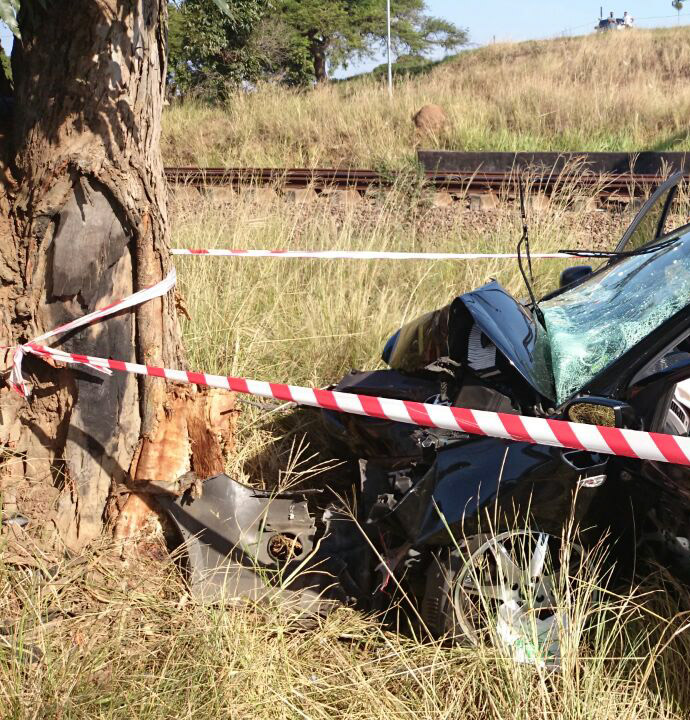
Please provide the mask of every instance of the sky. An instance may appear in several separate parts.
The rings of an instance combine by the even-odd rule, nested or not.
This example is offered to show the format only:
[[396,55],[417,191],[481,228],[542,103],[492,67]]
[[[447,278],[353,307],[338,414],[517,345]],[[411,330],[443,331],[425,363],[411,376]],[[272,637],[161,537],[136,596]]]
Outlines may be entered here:
[[[494,41],[515,41],[555,37],[565,34],[574,35],[592,33],[602,6],[605,17],[612,11],[619,18],[626,9],[636,20],[636,25],[646,28],[680,24],[690,24],[690,0],[678,18],[670,0],[607,0],[602,4],[601,0],[594,1],[584,0],[426,0],[429,14],[449,20],[469,31],[470,42],[475,45],[484,45]],[[352,64],[346,71],[337,71],[334,76],[341,77],[370,69],[386,60],[382,54],[379,59]],[[395,0],[391,0],[394,13]]]
[[[592,31],[599,17],[601,6],[606,17],[611,10],[619,18],[626,9],[635,18],[637,26],[648,27],[678,24],[677,12],[671,6],[671,0],[624,0],[590,1],[576,0],[488,0],[481,2],[470,0],[427,0],[428,13],[445,18],[469,29],[471,42],[483,45],[492,42],[494,35],[497,41],[513,41],[558,36],[562,34],[584,34]],[[682,12],[680,18],[681,23],[690,24],[690,2]]]
[[[639,27],[656,27],[690,23],[690,0],[679,17],[671,5],[671,0],[606,0],[604,5],[601,0],[492,0],[426,0],[429,14],[447,19],[469,31],[470,42],[474,45],[484,45],[494,41],[515,41],[581,34],[592,32],[602,7],[605,17],[612,10],[617,18],[626,10],[634,17]],[[353,63],[345,70],[341,69],[333,73],[334,77],[342,77],[371,69],[385,60],[382,53],[377,59]],[[11,34],[4,25],[0,25],[0,42],[7,53],[11,47]],[[391,0],[394,13],[395,0]]]

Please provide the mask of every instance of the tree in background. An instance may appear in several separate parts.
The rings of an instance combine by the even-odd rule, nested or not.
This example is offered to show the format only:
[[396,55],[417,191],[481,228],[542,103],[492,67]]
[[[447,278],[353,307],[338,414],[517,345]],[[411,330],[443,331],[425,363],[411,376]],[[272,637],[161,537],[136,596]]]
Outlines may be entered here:
[[[12,76],[10,60],[3,48],[0,47],[0,98],[5,98],[12,95],[12,84],[11,82]],[[0,108],[2,106],[0,100]]]
[[[279,0],[276,4],[279,16],[291,31],[291,45],[307,59],[305,75],[319,83],[327,81],[329,67],[345,67],[354,59],[373,57],[384,44],[386,37],[386,3],[381,0]],[[448,21],[427,15],[425,0],[395,0],[391,3],[392,21],[391,29],[393,49],[398,54],[421,56],[437,48],[449,51],[464,45],[468,40],[467,32]]]
[[271,0],[233,0],[227,13],[222,12],[213,0],[178,0],[168,3],[169,19],[169,42],[168,95],[182,97],[192,94],[211,100],[222,99],[230,88],[236,87],[242,83],[255,81],[267,67],[270,55],[268,48],[258,40],[261,36],[255,34],[256,28],[268,14]]
[[[260,79],[274,80],[289,85],[307,85],[328,80],[328,69],[346,65],[353,60],[374,56],[386,41],[386,3],[382,0],[235,0],[228,15],[223,15],[212,0],[178,0],[169,4],[170,24],[169,95],[182,97],[192,94],[211,100],[222,99],[229,90],[245,82],[253,83]],[[392,0],[392,43],[396,54],[415,57],[418,65],[424,55],[435,49],[453,50],[467,42],[467,32],[449,22],[426,14],[424,0]]]

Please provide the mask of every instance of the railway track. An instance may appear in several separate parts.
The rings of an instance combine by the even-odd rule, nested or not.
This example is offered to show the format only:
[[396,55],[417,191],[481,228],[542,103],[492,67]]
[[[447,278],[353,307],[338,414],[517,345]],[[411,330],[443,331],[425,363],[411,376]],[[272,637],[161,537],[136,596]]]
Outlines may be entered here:
[[453,194],[515,192],[521,177],[530,185],[531,191],[552,194],[560,188],[577,189],[588,191],[597,190],[600,196],[642,196],[660,182],[660,175],[648,173],[621,173],[613,175],[601,175],[597,173],[543,172],[528,169],[490,172],[476,171],[428,171],[420,173],[380,173],[373,170],[324,168],[307,169],[299,168],[226,168],[167,167],[165,171],[168,182],[201,188],[218,187],[271,186],[285,190],[311,188],[318,192],[334,189],[352,189],[363,192],[371,188],[389,188],[401,183],[417,183],[428,188]]

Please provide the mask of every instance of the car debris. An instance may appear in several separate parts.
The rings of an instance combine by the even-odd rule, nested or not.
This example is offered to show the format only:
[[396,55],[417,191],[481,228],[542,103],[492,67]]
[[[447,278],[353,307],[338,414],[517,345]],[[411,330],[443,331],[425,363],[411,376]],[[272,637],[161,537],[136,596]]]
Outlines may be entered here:
[[[686,467],[421,427],[327,410],[322,412],[325,431],[335,454],[359,468],[359,480],[351,514],[325,500],[327,493],[259,491],[222,474],[205,480],[201,497],[160,498],[186,544],[192,592],[205,601],[242,597],[257,600],[283,596],[303,610],[322,614],[344,603],[384,615],[403,595],[424,628],[438,638],[473,643],[492,642],[516,661],[552,666],[560,661],[559,633],[567,626],[567,615],[559,608],[558,577],[577,578],[592,547],[609,535],[623,557],[653,514],[656,536],[673,537],[674,553],[690,544],[690,478]],[[665,225],[682,176],[676,174],[647,201],[613,252],[588,254],[601,259],[599,267],[577,266],[562,273],[561,286],[539,301],[520,302],[495,280],[400,328],[386,344],[382,356],[388,369],[349,373],[333,389],[342,392],[610,426],[688,435],[687,397],[690,374],[690,224],[669,231]],[[584,529],[564,553],[561,538],[570,522]]]
[[0,516],[0,526],[14,526],[22,528],[27,526],[29,523],[29,519],[25,516],[15,512],[6,512]]

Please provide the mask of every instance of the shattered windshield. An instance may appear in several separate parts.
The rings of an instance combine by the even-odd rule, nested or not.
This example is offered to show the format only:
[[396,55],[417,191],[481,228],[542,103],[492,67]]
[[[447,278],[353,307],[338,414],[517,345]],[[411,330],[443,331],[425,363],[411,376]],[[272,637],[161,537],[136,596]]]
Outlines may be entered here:
[[620,259],[571,290],[540,304],[546,323],[557,402],[561,403],[677,312],[690,303],[690,232],[684,227],[683,233],[661,242],[655,251]]

